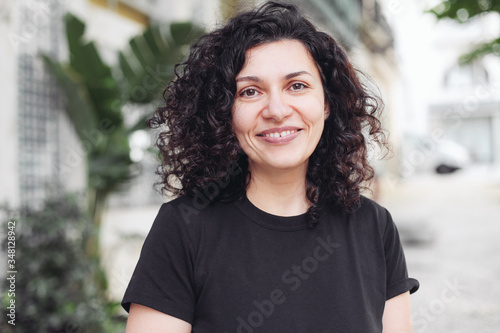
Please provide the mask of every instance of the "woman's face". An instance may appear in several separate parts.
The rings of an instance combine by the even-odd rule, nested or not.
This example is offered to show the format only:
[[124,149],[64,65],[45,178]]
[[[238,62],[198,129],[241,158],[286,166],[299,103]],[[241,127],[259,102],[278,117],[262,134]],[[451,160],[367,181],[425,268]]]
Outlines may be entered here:
[[237,86],[235,101],[232,111],[233,127],[241,148],[248,156],[250,169],[286,170],[307,167],[307,161],[317,145],[322,133],[327,113],[321,77],[311,55],[301,42],[294,40],[282,40],[257,46],[246,51],[246,62],[236,78]]

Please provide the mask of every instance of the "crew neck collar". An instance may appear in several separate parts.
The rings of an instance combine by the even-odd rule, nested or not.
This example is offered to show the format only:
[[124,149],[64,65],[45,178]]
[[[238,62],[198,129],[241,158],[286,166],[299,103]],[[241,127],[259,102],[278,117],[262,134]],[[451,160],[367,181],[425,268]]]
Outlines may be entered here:
[[274,230],[281,231],[295,231],[307,229],[307,213],[294,216],[279,216],[268,213],[258,208],[245,196],[245,197],[234,202],[238,209],[247,217],[255,223],[263,227]]

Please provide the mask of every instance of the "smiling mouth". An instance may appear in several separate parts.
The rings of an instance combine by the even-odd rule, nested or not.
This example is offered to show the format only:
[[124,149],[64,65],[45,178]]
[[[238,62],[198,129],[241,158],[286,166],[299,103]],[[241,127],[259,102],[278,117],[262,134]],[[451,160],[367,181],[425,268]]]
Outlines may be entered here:
[[257,136],[269,138],[280,138],[288,136],[296,133],[302,129],[295,129],[293,130],[285,130],[277,132],[273,132],[264,134],[258,134]]
[[300,134],[299,134],[302,130],[301,128],[293,127],[287,127],[289,128],[283,127],[285,128],[279,128],[269,129],[262,132],[257,135],[261,140],[269,144],[274,144],[280,145],[287,144],[295,140]]

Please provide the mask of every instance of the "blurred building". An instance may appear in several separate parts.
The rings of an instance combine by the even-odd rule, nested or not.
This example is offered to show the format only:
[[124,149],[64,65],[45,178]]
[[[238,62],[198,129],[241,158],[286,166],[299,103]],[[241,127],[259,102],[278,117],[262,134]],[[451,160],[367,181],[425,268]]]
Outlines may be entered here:
[[18,157],[17,104],[17,77],[16,64],[17,62],[16,53],[10,42],[8,36],[14,31],[13,27],[17,24],[13,18],[15,3],[3,1],[0,5],[0,71],[3,77],[0,83],[0,97],[2,101],[2,121],[0,121],[0,156],[1,160],[0,167],[1,182],[0,195],[0,202],[7,202],[11,205],[17,206],[19,202]]
[[442,27],[434,37],[432,43],[441,56],[442,64],[438,85],[434,93],[430,97],[429,109],[428,110],[430,130],[438,128],[446,133],[446,139],[458,143],[469,151],[472,163],[489,164],[500,163],[500,54],[486,56],[465,65],[459,64],[458,57],[480,43],[497,36],[500,29],[500,17],[493,15],[482,17],[462,25],[454,21],[438,22]]
[[[149,22],[164,22],[193,20],[201,24],[215,21],[218,0],[206,1],[197,0],[185,1],[156,1],[58,0],[24,0],[15,2],[3,0],[0,5],[0,32],[1,58],[0,67],[4,74],[0,91],[2,95],[4,120],[1,124],[2,145],[0,145],[2,160],[1,166],[2,188],[0,195],[0,202],[7,202],[13,206],[26,205],[33,207],[39,206],[51,191],[81,191],[85,185],[85,154],[64,111],[64,97],[60,95],[57,84],[45,68],[40,55],[47,54],[58,60],[64,60],[68,57],[64,31],[63,16],[68,11],[81,18],[86,24],[85,38],[95,41],[104,60],[111,65],[116,64],[117,51],[123,49],[130,38],[140,33]],[[154,200],[154,191],[150,186],[145,189],[149,195],[140,194],[140,199]],[[149,178],[149,185],[154,181]]]
[[48,1],[35,3],[23,2],[2,2],[1,14],[2,18],[0,25],[2,32],[0,36],[2,47],[2,58],[0,64],[5,75],[2,80],[1,86],[4,119],[1,123],[2,149],[1,175],[3,183],[0,200],[16,206],[22,202],[40,202],[45,195],[44,184],[52,181],[57,177],[51,164],[59,159],[58,148],[59,122],[54,120],[58,118],[58,106],[57,89],[51,84],[47,84],[49,79],[43,69],[41,62],[36,61],[37,53],[41,51],[53,54],[58,54],[61,27],[60,20],[51,18],[60,16],[61,12],[58,5],[52,6]]
[[434,15],[424,12],[435,5],[436,1],[413,1],[396,2],[386,16],[395,28],[396,36],[395,48],[403,79],[402,86],[403,106],[399,115],[404,136],[399,158],[401,175],[408,176],[420,172],[433,172],[440,164],[445,163],[463,167],[475,164],[482,164],[493,166],[500,164],[500,54],[487,56],[467,65],[459,65],[459,57],[477,44],[499,35],[500,27],[500,19],[496,14],[484,15],[464,24],[449,20],[437,21]]
[[[0,148],[2,152],[2,190],[0,196],[0,202],[7,202],[15,206],[22,205],[38,207],[50,193],[63,189],[67,191],[81,191],[86,184],[84,155],[73,129],[64,112],[64,101],[58,89],[57,84],[45,68],[40,55],[47,54],[58,60],[67,58],[63,21],[63,16],[68,9],[69,1],[26,0],[17,2],[2,2],[2,20],[0,24],[2,49],[1,71],[6,74],[2,81],[2,95],[4,119],[1,123],[5,130],[1,131],[3,138]],[[72,1],[71,4],[77,15],[83,13],[97,21],[104,20],[111,27],[99,33],[102,41],[104,57],[109,49],[116,48],[117,44],[126,42],[129,37],[142,29],[143,23],[138,23],[135,28],[133,23],[117,14],[84,1]],[[114,42],[109,44],[106,39]]]

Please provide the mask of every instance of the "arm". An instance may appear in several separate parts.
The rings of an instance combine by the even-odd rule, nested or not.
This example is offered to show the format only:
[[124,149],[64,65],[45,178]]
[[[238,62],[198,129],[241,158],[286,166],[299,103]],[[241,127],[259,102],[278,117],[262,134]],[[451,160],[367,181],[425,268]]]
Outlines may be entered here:
[[383,324],[383,333],[413,333],[411,318],[410,296],[409,292],[405,292],[386,301],[382,320]]
[[188,322],[141,305],[133,303],[130,306],[128,321],[127,322],[126,333],[138,333],[143,332],[160,333],[190,333],[192,326]]

